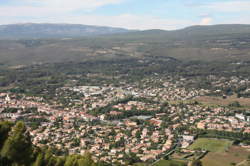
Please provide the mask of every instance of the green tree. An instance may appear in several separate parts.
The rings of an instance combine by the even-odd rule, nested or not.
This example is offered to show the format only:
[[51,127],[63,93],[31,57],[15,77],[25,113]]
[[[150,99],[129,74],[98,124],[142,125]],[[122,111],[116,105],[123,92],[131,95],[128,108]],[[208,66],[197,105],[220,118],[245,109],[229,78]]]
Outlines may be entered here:
[[60,157],[59,157],[56,159],[55,166],[64,166],[65,160],[64,158]]
[[234,107],[241,107],[240,103],[237,101],[235,101],[231,103],[227,106]]
[[33,152],[31,140],[29,135],[30,134],[26,132],[26,128],[23,122],[17,122],[17,123],[13,128],[9,136],[5,142],[1,151],[1,156],[5,158],[6,158],[14,163],[19,163],[25,165],[29,165],[33,159]]
[[93,161],[90,153],[88,152],[86,152],[83,157],[79,160],[78,161],[78,165],[81,166],[93,166],[94,165],[94,161]]
[[191,166],[202,166],[202,162],[199,160],[194,160],[193,162],[192,160]]
[[4,122],[0,122],[0,148],[1,150],[4,143],[8,137],[8,133],[10,132],[11,128],[13,125],[14,124],[10,122],[6,122],[6,121]]
[[42,166],[43,162],[43,154],[41,153],[39,153],[36,158],[36,160],[34,164],[32,165],[35,166]]
[[65,166],[78,166],[76,164],[76,160],[75,156],[68,156],[66,159],[66,161],[64,165]]

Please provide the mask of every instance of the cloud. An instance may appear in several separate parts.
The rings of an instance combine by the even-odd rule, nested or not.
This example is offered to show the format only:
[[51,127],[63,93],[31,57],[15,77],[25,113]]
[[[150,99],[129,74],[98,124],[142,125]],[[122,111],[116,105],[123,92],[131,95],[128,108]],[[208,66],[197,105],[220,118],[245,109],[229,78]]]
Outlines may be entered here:
[[229,0],[231,1],[221,2],[217,2],[205,4],[202,5],[202,7],[207,8],[207,9],[219,12],[243,12],[250,11],[250,3],[249,1],[241,0]]
[[213,21],[214,20],[210,17],[206,17],[202,18],[202,19],[200,23],[200,25],[211,25]]
[[[0,24],[21,23],[33,22],[36,23],[70,23],[79,24],[94,25],[105,26],[122,27],[132,29],[166,29],[170,30],[184,27],[188,25],[192,25],[195,23],[189,20],[177,19],[171,19],[162,18],[150,15],[119,14],[120,15],[98,15],[93,12],[80,12],[86,14],[82,15],[76,14],[76,11],[92,11],[106,5],[111,5],[120,4],[129,0],[22,0],[22,3],[17,3],[18,5],[0,6],[0,18],[1,16]],[[12,0],[16,2],[20,0]]]
[[[101,7],[109,5],[116,5],[133,1],[134,0],[9,0],[11,3],[0,4],[0,24],[23,23],[31,22],[38,23],[72,23],[94,25],[119,27],[123,27],[131,29],[163,29],[170,30],[198,24],[205,25],[227,23],[250,23],[250,19],[246,13],[250,12],[250,0],[225,0],[217,2],[192,0],[185,0],[185,9],[183,9],[185,14],[186,7],[188,11],[192,8],[193,12],[190,16],[184,17],[180,16],[174,12],[169,16],[162,15],[154,13],[149,15],[139,9],[135,13],[122,13],[115,15],[104,15],[107,13],[101,14],[96,12]],[[228,16],[227,12],[240,12],[236,14],[234,13]],[[203,12],[206,14],[198,15]],[[143,8],[143,4],[141,4],[141,8]],[[162,10],[166,11],[166,7]],[[101,13],[105,12],[103,9]],[[111,6],[115,8],[117,6]]]
[[117,4],[122,2],[122,0],[31,0],[34,2],[39,2],[40,5],[45,7],[54,8],[60,8],[64,10],[65,11],[70,11],[82,9],[83,10],[93,10],[99,7],[112,4]]
[[107,5],[116,4],[122,3],[125,0],[23,0],[22,3],[18,3],[18,0],[14,0],[13,4],[15,1],[17,5],[0,5],[0,17],[9,16],[18,16],[18,17],[22,16],[27,17],[27,16],[34,17],[40,17],[52,15],[68,14],[75,11],[79,10],[86,11],[91,11],[103,6]]
[[5,19],[0,19],[0,24],[19,23],[25,23],[29,22],[40,23],[70,23],[79,24],[94,25],[105,26],[122,27],[132,29],[172,29],[181,28],[194,23],[188,20],[178,19],[171,19],[162,18],[150,15],[140,15],[130,14],[106,15],[99,15],[94,12],[88,12],[82,15],[76,13],[75,11],[87,11],[94,10],[105,5],[116,4],[121,3],[127,0],[25,0],[25,6],[23,3],[19,6],[0,6],[0,17]]

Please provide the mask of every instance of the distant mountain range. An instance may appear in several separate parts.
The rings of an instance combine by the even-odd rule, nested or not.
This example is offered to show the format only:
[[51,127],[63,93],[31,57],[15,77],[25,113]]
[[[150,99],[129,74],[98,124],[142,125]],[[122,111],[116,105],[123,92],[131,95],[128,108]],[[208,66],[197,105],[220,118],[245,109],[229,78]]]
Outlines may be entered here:
[[[0,64],[7,64],[16,65],[61,62],[79,62],[88,60],[134,58],[142,59],[147,56],[170,57],[180,60],[187,61],[191,60],[206,61],[225,61],[225,60],[237,62],[250,61],[250,25],[222,25],[200,26],[193,26],[182,29],[170,31],[156,29],[143,31],[136,31],[119,28],[102,27],[81,25],[63,24],[15,24],[11,25],[4,25],[0,26]],[[6,39],[18,39],[16,40],[4,40]]]
[[124,29],[125,28],[117,28],[109,27],[95,26],[75,24],[41,24],[27,23],[25,24],[20,24],[0,25],[0,39],[8,39],[39,38],[75,38],[84,37],[105,35],[109,35],[118,37],[145,38],[167,38],[171,39],[182,38],[180,39],[201,36],[228,35],[237,34],[241,34],[250,33],[250,25],[232,24],[222,25],[200,26],[193,26],[178,30],[169,31],[163,30],[156,30],[158,29],[141,31]]
[[10,39],[31,38],[75,38],[91,36],[103,35],[114,34],[119,34],[128,32],[132,32],[131,31],[123,28],[119,28],[96,26],[85,25],[75,24],[41,24],[27,23],[25,24],[16,24],[4,25],[0,25],[0,39]]
[[219,36],[230,36],[228,37],[236,36],[241,35],[239,36],[246,35],[250,35],[250,25],[242,24],[222,24],[218,25],[200,26],[201,25],[192,26],[182,29],[168,31],[164,30],[156,29],[141,31],[132,32],[128,34],[126,33],[127,34],[111,35],[117,38],[122,38],[138,40],[146,39],[147,40],[177,40],[182,40],[184,39],[191,40],[195,38],[202,39],[209,37],[215,37],[215,38]]

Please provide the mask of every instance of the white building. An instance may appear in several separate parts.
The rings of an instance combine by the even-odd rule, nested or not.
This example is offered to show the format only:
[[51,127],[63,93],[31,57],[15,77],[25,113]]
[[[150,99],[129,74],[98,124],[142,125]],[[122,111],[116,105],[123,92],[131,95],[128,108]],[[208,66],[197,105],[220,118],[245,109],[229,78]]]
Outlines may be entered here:
[[235,117],[243,121],[245,120],[245,116],[242,114],[236,114]]

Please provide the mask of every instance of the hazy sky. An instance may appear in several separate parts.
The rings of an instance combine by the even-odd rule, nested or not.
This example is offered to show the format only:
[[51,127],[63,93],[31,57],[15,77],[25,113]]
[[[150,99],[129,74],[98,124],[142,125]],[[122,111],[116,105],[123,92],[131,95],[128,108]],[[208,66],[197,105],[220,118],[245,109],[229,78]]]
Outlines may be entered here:
[[75,23],[93,25],[99,25],[119,27],[134,29],[176,29],[192,25],[227,24],[235,23],[250,24],[250,0],[0,0],[0,24],[23,23],[28,23],[32,22],[37,23]]

